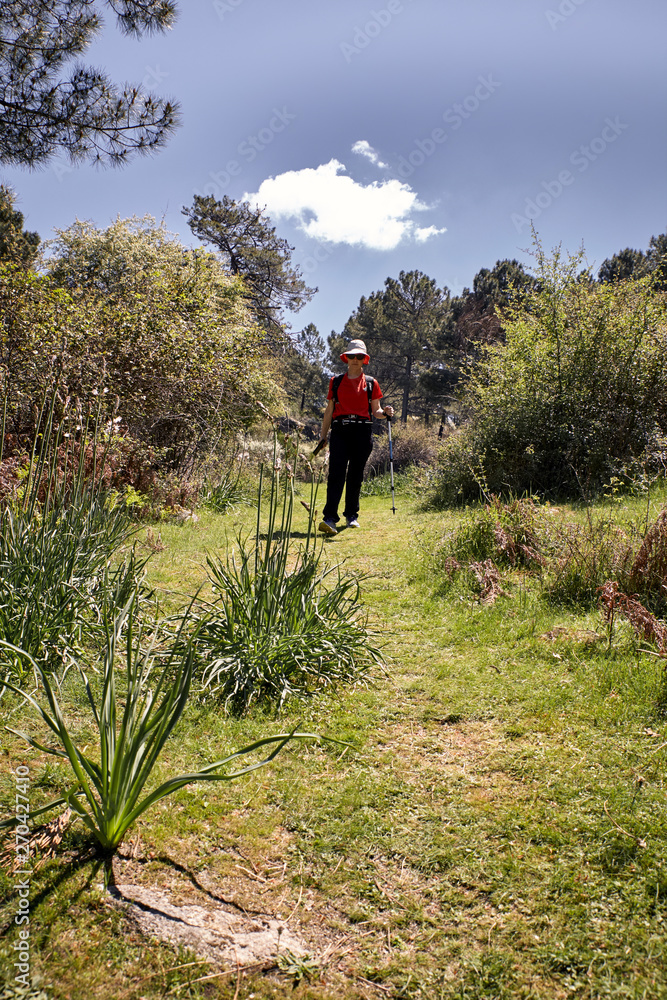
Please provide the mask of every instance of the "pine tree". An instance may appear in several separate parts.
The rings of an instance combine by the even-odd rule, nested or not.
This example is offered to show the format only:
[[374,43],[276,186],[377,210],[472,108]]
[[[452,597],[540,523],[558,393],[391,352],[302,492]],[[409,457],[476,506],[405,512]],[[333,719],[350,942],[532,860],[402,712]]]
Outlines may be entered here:
[[306,285],[298,269],[291,264],[292,248],[285,239],[279,238],[269,219],[260,208],[253,207],[247,202],[237,202],[225,195],[220,203],[211,196],[205,197],[196,195],[192,206],[182,210],[193,233],[203,242],[213,245],[222,255],[232,274],[241,276],[245,282],[249,303],[258,320],[271,335],[272,339],[283,337],[283,310],[297,311],[310,300],[317,290]]
[[640,277],[646,273],[647,267],[646,257],[642,251],[626,248],[605,260],[598,270],[598,281],[602,283],[625,280],[632,277]]
[[[86,161],[117,165],[127,161],[133,153],[145,153],[161,147],[178,123],[179,105],[144,92],[141,87],[127,86],[120,91],[102,71],[76,64],[67,76],[67,64],[80,57],[103,25],[99,9],[104,0],[14,0],[0,4],[0,162],[34,167],[43,164],[56,155],[64,152],[73,162]],[[121,33],[137,36],[170,28],[176,17],[176,4],[170,0],[105,0],[115,13]]]
[[[329,337],[330,359],[335,363],[347,340],[358,338],[363,339],[371,356],[372,373],[380,382],[385,396],[398,392],[402,395],[401,420],[406,422],[415,394],[419,394],[421,380],[426,373],[444,365],[449,352],[447,335],[450,313],[450,294],[447,288],[439,289],[435,281],[420,271],[401,272],[398,279],[386,278],[384,291],[362,298],[358,307],[346,323],[342,338],[334,333]],[[421,399],[424,414],[427,418],[433,401],[430,397]],[[434,383],[431,377],[429,385],[432,389]]]
[[5,186],[0,184],[0,262],[7,260],[27,265],[31,264],[37,255],[40,239],[38,233],[23,230],[23,214],[15,208],[15,193]]
[[656,288],[661,291],[667,290],[667,233],[663,233],[658,236],[652,236],[649,242],[649,247],[646,256],[648,271],[654,274],[656,283]]

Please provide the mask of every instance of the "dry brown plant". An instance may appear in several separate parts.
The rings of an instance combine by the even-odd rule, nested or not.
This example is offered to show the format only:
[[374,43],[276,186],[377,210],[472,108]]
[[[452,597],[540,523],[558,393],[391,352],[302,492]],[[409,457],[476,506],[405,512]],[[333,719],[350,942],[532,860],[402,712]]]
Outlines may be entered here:
[[492,605],[498,597],[507,596],[507,592],[503,590],[499,572],[492,559],[487,559],[483,562],[471,562],[469,567],[475,577],[481,588],[480,597],[481,603],[485,605]]
[[455,574],[461,570],[461,565],[457,559],[453,556],[447,556],[442,564],[442,570],[450,580],[455,576]]
[[634,592],[647,593],[659,593],[663,598],[667,598],[667,507],[664,507],[647,533],[636,555],[628,575],[628,588]]
[[[40,856],[38,862],[32,865],[32,870],[37,871],[45,861],[56,856],[64,835],[70,824],[72,816],[72,811],[68,806],[64,811],[48,823],[37,828],[31,835],[28,842],[29,857],[33,859],[36,853]],[[0,867],[10,874],[25,866],[25,856],[17,854],[14,844],[9,840],[0,855]]]
[[653,643],[658,647],[659,655],[667,658],[667,625],[657,619],[636,599],[620,591],[615,581],[607,581],[599,590],[603,615],[611,631],[615,616],[618,612],[627,619],[636,635],[645,641]]
[[545,560],[538,551],[536,547],[519,541],[508,532],[501,524],[497,523],[492,531],[499,555],[505,556],[513,567],[520,565],[529,566],[533,564],[545,566]]

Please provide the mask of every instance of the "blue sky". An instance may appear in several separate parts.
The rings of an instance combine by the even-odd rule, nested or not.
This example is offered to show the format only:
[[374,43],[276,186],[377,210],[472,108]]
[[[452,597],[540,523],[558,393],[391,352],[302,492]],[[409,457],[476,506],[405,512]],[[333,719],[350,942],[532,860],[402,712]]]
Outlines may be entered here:
[[421,269],[455,294],[498,259],[516,258],[529,265],[531,217],[543,243],[575,251],[583,244],[594,267],[625,246],[645,249],[651,236],[667,230],[667,69],[667,5],[661,0],[459,0],[182,0],[180,18],[171,32],[135,42],[118,34],[111,19],[83,61],[105,68],[115,80],[136,82],[182,103],[183,125],[162,152],[115,171],[71,166],[62,159],[37,172],[0,167],[0,179],[15,189],[27,226],[46,238],[80,217],[103,227],[117,217],[151,214],[189,245],[197,245],[180,210],[198,193],[253,198],[266,207],[279,232],[295,247],[294,260],[319,291],[310,304],[290,319],[295,330],[313,321],[323,335],[340,330],[362,295],[368,295],[401,270]]

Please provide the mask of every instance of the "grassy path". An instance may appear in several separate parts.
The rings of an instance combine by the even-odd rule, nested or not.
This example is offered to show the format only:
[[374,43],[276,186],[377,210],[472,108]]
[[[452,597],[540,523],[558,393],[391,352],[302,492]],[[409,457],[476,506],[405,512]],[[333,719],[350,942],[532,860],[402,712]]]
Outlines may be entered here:
[[[111,908],[84,868],[51,862],[34,884],[41,897],[34,916],[35,959],[57,998],[151,998],[164,996],[333,999],[370,998],[661,998],[667,996],[667,952],[664,923],[667,895],[667,825],[664,784],[666,727],[658,706],[662,682],[662,664],[626,651],[609,655],[598,617],[549,607],[530,583],[518,577],[507,584],[508,596],[485,608],[464,592],[438,598],[424,562],[449,515],[424,514],[402,496],[395,516],[386,497],[363,500],[361,531],[346,530],[325,543],[327,555],[366,577],[362,588],[374,628],[383,636],[388,670],[372,686],[325,696],[288,709],[279,721],[257,714],[240,721],[226,719],[213,707],[192,707],[161,765],[163,776],[290,725],[351,741],[354,751],[303,745],[283,753],[272,766],[230,787],[188,788],[141,820],[132,849],[118,863],[118,876],[200,902],[213,893],[249,910],[274,914],[303,936],[314,959],[284,971],[202,981],[203,969],[163,945],[150,945]],[[154,556],[151,579],[161,589],[188,591],[203,579],[203,550],[215,550],[253,515],[243,512],[224,517],[204,515],[198,525],[161,529],[165,548]],[[17,760],[17,744],[8,742],[6,758]],[[43,764],[34,753],[30,765],[37,773]]]

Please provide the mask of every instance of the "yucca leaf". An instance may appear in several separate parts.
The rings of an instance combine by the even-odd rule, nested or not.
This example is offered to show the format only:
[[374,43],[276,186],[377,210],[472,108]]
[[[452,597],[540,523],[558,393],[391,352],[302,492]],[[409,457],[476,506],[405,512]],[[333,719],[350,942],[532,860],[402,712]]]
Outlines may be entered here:
[[58,756],[67,759],[67,754],[62,750],[52,747],[47,747],[40,743],[31,736],[8,726],[4,729],[21,738],[31,746],[40,751],[48,754]]
[[[27,817],[30,821],[54,808],[69,802],[67,794],[47,804],[30,811]],[[23,815],[21,817],[13,816],[1,821],[0,822],[0,828],[10,828],[25,821]]]

